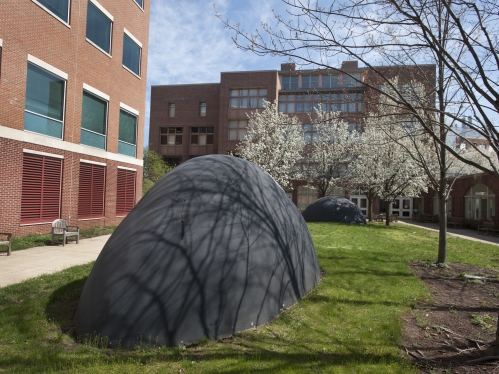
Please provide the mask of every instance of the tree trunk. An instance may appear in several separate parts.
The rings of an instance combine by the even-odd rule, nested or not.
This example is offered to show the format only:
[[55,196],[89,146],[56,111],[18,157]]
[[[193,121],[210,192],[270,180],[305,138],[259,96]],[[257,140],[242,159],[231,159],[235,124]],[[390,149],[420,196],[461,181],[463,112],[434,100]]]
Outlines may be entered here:
[[368,221],[371,222],[372,222],[372,205],[373,199],[372,195],[373,195],[371,191],[369,191],[367,192],[368,208]]
[[388,226],[390,225],[390,212],[391,202],[389,203],[387,203],[386,212],[386,216],[385,225]]
[[439,236],[438,255],[437,264],[444,264],[446,261],[446,239],[447,225],[446,227],[447,222],[446,205],[445,192],[441,194],[442,188],[445,189],[445,179],[444,184],[441,188],[439,192]]
[[[440,170],[439,187],[437,192],[439,199],[439,243],[437,264],[444,264],[446,261],[446,234],[447,230],[446,199],[446,178],[447,174],[446,157],[446,148],[443,146],[439,146]],[[439,110],[439,137],[442,143],[446,144],[447,127],[444,113],[446,108],[444,90],[445,65],[443,59],[439,59],[438,64],[438,82],[437,91]],[[440,28],[440,39],[446,38],[445,31]]]

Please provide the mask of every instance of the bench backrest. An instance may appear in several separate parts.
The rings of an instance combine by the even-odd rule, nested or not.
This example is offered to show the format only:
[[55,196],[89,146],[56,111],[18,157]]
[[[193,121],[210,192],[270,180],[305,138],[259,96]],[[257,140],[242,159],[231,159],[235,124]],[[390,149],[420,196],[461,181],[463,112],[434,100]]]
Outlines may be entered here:
[[65,228],[67,231],[68,224],[66,223],[68,222],[63,219],[57,219],[52,222],[53,233],[58,234],[63,234]]
[[483,225],[484,227],[493,228],[494,226],[494,222],[489,222],[485,221],[484,223],[483,221]]

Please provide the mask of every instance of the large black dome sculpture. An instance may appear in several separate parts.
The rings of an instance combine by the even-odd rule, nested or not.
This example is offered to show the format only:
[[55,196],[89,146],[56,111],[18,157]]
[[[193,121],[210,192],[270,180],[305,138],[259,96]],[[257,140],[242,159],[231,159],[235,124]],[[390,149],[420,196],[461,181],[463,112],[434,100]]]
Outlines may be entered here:
[[358,206],[348,199],[334,196],[328,196],[319,199],[312,203],[304,210],[302,214],[306,222],[336,222],[358,224],[366,224],[366,221],[361,211]]
[[270,176],[252,163],[232,156],[213,155],[196,158],[182,164],[169,173],[152,188],[122,222],[105,245],[94,266],[83,289],[75,317],[75,327],[78,335],[96,334],[108,338],[111,346],[129,347],[140,342],[165,345],[184,345],[196,342],[205,337],[216,339],[269,322],[283,310],[293,304],[315,287],[320,278],[320,270],[307,226],[300,213],[285,193]]

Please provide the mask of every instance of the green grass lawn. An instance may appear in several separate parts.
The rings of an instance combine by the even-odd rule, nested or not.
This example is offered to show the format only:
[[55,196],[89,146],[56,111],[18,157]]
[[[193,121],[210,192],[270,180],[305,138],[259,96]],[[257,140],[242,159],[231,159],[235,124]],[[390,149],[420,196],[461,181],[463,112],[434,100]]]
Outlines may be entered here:
[[[35,234],[22,237],[12,237],[12,251],[26,249],[35,247],[51,245],[52,234]],[[92,227],[85,229],[80,230],[80,239],[90,238],[98,236],[107,235],[112,234],[116,228],[115,226],[106,226],[104,227]],[[70,237],[67,241],[74,241],[77,239],[74,237]],[[57,237],[58,242],[62,242],[61,236]],[[2,246],[1,250],[5,250],[8,248],[6,246]]]
[[[335,224],[309,224],[324,277],[320,285],[304,299],[283,313],[272,323],[221,341],[204,341],[193,347],[138,349],[132,351],[114,350],[99,347],[98,342],[76,342],[72,334],[72,318],[78,302],[78,298],[92,264],[70,268],[62,272],[29,280],[22,283],[0,289],[0,373],[22,371],[33,372],[140,373],[211,373],[272,372],[399,373],[418,373],[403,356],[401,348],[402,316],[414,305],[431,297],[421,281],[409,272],[408,263],[413,260],[435,260],[437,255],[437,233],[400,224],[387,228],[382,224],[370,224],[366,226],[351,226]],[[448,243],[448,262],[458,262],[494,267],[499,259],[499,247],[450,237]]]

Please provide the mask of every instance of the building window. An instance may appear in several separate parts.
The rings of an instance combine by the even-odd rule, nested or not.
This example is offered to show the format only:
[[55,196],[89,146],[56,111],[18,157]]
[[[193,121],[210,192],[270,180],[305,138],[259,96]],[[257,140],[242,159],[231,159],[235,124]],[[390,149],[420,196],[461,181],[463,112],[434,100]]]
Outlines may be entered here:
[[41,6],[46,10],[64,22],[69,23],[70,4],[70,0],[32,0],[36,3]]
[[282,85],[281,89],[284,90],[298,89],[298,76],[282,76]]
[[25,106],[24,129],[30,131],[62,139],[63,131],[65,96],[66,80],[51,73],[35,65],[28,63],[27,68],[26,99]]
[[206,102],[201,102],[200,105],[200,115],[201,117],[205,117],[206,115],[206,106],[207,108]]
[[267,97],[267,88],[256,88],[252,89],[230,89],[230,108],[264,108],[264,102]]
[[314,141],[317,141],[319,137],[316,127],[311,124],[305,124],[301,125],[303,126],[304,139],[306,143],[310,143]]
[[108,102],[93,95],[83,90],[82,112],[81,129],[81,136],[80,143],[86,145],[102,149],[106,149],[106,138],[107,116],[107,112]]
[[361,86],[361,81],[360,83],[361,78],[361,74],[359,73],[351,73],[349,77],[349,75],[343,74],[343,86],[347,88],[350,87],[357,87]]
[[105,185],[105,166],[101,165],[85,163],[80,163],[80,165],[78,199],[78,219],[100,218],[104,217]]
[[361,112],[365,110],[364,97],[362,93],[324,93],[320,94],[279,94],[279,111],[283,113],[310,113],[317,109],[318,111],[321,104],[323,112],[333,111],[332,112],[340,111],[343,112]]
[[120,108],[119,134],[118,149],[118,153],[126,155],[133,157],[136,157],[136,144],[137,122],[137,116],[134,115]]
[[302,75],[302,88],[314,89],[319,87],[318,81],[319,76],[317,75]]
[[233,120],[229,121],[229,140],[242,140],[247,133],[248,120]]
[[60,218],[61,196],[62,166],[62,159],[32,154],[24,153],[23,158],[22,183],[21,206],[21,223],[29,223],[50,222],[56,219]]
[[134,41],[130,36],[125,33],[124,35],[123,48],[123,53],[122,64],[136,75],[140,76],[140,70],[141,50],[141,46]]
[[214,135],[214,128],[212,127],[192,127],[191,130],[191,145],[213,145]]
[[168,114],[169,117],[175,117],[175,104],[173,103],[169,103],[169,107]]
[[339,81],[339,75],[337,74],[333,75],[322,75],[322,88],[340,88]]
[[183,128],[181,127],[168,127],[166,128],[161,128],[160,131],[160,144],[163,145],[182,145],[182,132]]
[[135,204],[135,195],[136,191],[135,186],[136,172],[131,170],[123,169],[118,169],[117,182],[116,212],[116,216],[123,216],[128,214],[133,208]]
[[143,0],[134,0],[139,7],[143,9]]
[[470,188],[465,195],[465,217],[470,219],[481,220],[495,220],[495,195],[493,191],[485,185],[479,184]]
[[111,55],[111,45],[112,23],[112,19],[109,14],[105,14],[102,7],[98,7],[94,4],[95,0],[88,2],[87,13],[86,38],[103,51]]

